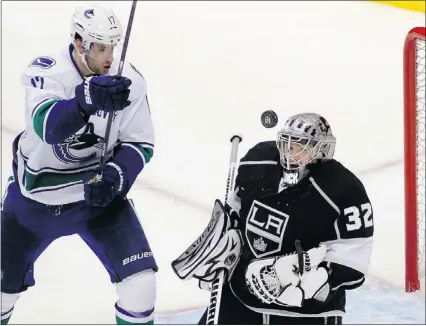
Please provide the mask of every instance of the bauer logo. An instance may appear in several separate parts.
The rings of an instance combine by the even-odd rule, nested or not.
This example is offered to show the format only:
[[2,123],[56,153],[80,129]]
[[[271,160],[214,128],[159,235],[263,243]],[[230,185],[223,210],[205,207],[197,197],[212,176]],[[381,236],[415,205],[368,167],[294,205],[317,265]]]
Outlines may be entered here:
[[135,261],[146,258],[151,257],[153,256],[151,251],[149,252],[143,252],[139,254],[133,255],[124,259],[123,262],[123,266]]
[[91,77],[86,79],[85,78],[84,86],[84,90],[85,100],[87,104],[92,104],[92,101],[90,95],[90,81]]

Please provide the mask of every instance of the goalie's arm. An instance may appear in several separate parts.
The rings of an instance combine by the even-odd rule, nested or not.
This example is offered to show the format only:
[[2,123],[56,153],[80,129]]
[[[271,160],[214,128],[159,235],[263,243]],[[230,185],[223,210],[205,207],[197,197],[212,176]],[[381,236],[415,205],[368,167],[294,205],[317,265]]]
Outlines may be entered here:
[[321,266],[326,267],[329,272],[329,280],[331,291],[341,288],[349,290],[356,288],[363,284],[365,275],[369,268],[371,254],[374,229],[372,206],[365,189],[361,182],[354,176],[336,203],[340,213],[334,225],[335,238],[331,241],[324,242],[328,249],[325,259]]
[[319,266],[327,269],[329,276],[328,282],[329,282],[331,291],[335,291],[341,288],[347,290],[351,290],[356,288],[360,286],[364,283],[365,279],[365,274],[361,272],[346,266],[328,262],[322,262]]

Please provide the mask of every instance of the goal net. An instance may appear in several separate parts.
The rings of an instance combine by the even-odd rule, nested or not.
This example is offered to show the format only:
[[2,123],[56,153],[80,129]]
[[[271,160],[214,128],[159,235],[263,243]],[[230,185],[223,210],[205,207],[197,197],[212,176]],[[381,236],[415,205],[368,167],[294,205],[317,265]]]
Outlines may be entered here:
[[425,108],[426,74],[425,27],[415,27],[407,35],[404,48],[404,127],[405,149],[405,183],[406,259],[406,292],[412,292],[420,289],[420,279],[424,280],[425,274],[425,186],[425,132],[426,119]]

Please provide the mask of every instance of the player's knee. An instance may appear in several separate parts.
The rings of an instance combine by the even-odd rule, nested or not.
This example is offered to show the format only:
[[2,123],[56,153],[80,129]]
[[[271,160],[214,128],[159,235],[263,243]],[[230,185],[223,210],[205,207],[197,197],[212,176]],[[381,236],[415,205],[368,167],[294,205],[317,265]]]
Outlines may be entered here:
[[9,294],[7,293],[1,292],[1,312],[2,314],[12,309],[16,303],[19,298],[20,294],[20,293]]
[[156,278],[154,270],[150,269],[131,275],[116,285],[117,294],[119,299],[116,305],[117,317],[133,322],[148,322],[153,319],[156,296]]
[[1,292],[1,324],[7,324],[8,321],[12,314],[14,306],[19,298],[20,294],[18,293],[10,294]]

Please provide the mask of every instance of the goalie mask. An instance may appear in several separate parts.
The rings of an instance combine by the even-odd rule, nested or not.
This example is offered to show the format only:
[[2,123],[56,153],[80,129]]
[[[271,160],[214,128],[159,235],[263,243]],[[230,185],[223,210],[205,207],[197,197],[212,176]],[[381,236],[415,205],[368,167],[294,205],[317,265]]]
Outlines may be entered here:
[[276,144],[279,151],[281,164],[284,170],[284,183],[289,186],[296,184],[308,173],[308,165],[318,162],[318,160],[329,160],[333,158],[336,140],[327,121],[320,115],[313,113],[303,113],[292,116],[288,119],[283,129],[279,130]]

